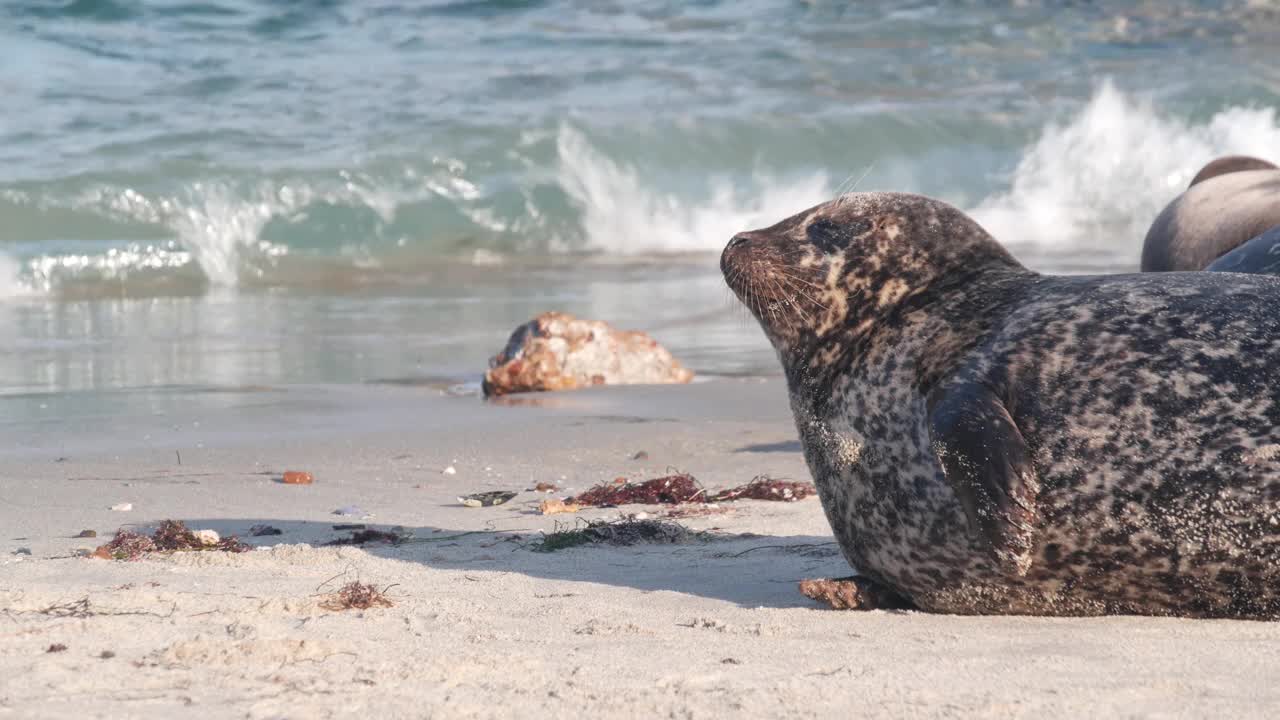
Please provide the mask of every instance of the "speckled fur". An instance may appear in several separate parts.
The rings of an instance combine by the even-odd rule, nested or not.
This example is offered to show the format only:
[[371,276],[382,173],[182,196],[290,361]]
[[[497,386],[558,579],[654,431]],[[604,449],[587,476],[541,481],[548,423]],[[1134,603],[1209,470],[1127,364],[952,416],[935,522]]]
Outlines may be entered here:
[[[720,261],[728,283],[760,321],[784,365],[798,430],[828,518],[849,562],[865,576],[907,597],[919,607],[934,612],[1072,615],[1123,613],[1272,619],[1280,615],[1280,307],[1280,279],[1209,272],[1081,277],[1046,277],[1024,269],[970,218],[941,202],[908,194],[851,194],[730,242]],[[1024,566],[1004,561],[972,527],[930,441],[928,397],[974,382],[1000,398],[1030,451],[1034,512]]]

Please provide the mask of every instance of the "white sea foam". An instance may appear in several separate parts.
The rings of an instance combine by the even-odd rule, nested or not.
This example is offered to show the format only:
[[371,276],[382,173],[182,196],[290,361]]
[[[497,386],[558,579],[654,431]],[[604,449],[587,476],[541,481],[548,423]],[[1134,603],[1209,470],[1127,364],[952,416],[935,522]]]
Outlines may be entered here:
[[29,289],[20,279],[21,268],[19,262],[0,252],[0,300],[28,294]]
[[[193,262],[214,286],[235,287],[246,273],[270,274],[275,257],[290,253],[289,238],[304,238],[309,250],[337,252],[378,268],[378,239],[433,248],[459,248],[481,262],[491,262],[513,247],[537,251],[591,250],[619,256],[663,252],[718,251],[736,231],[765,226],[834,196],[839,189],[828,174],[810,166],[734,175],[726,168],[692,172],[703,178],[692,188],[629,157],[612,155],[574,126],[565,123],[554,132],[553,166],[531,157],[520,175],[469,177],[462,162],[432,159],[429,169],[407,159],[405,167],[274,179],[251,178],[186,181],[172,188],[135,189],[124,182],[66,191],[0,191],[0,198],[24,219],[10,235],[24,241],[22,228],[35,228],[43,239],[81,238],[94,216],[161,227],[173,240],[132,239],[129,228],[112,230],[127,243],[100,255],[61,252],[28,260],[26,268],[0,256],[0,297],[57,287],[63,279],[123,278],[135,269],[191,273]],[[1023,151],[1004,188],[967,207],[1000,241],[1031,249],[1014,251],[1035,266],[1090,263],[1102,269],[1136,261],[1145,229],[1166,202],[1183,190],[1196,169],[1217,155],[1240,153],[1280,160],[1280,126],[1275,108],[1229,107],[1201,121],[1189,121],[1147,99],[1131,96],[1105,82],[1077,113],[1045,127]],[[880,157],[868,186],[912,190],[912,178],[924,169],[901,157]],[[305,222],[320,208],[352,208],[354,213],[285,232],[270,243],[262,235],[272,221]],[[368,212],[377,215],[371,238],[344,228],[368,228]],[[451,206],[438,225],[421,213]],[[544,192],[550,179],[565,195]],[[672,142],[697,142],[686,135]],[[563,199],[575,209],[565,215]],[[974,188],[955,188],[961,197]]]
[[582,211],[582,232],[590,249],[619,254],[680,251],[718,251],[738,231],[767,225],[832,197],[832,188],[826,173],[814,172],[797,179],[784,179],[756,172],[746,190],[738,189],[727,176],[708,178],[706,197],[698,201],[680,197],[644,183],[634,168],[615,161],[593,147],[583,133],[567,125],[561,127],[557,140],[560,184]]
[[1105,81],[1083,109],[1064,124],[1050,124],[1024,152],[1012,176],[1009,189],[987,198],[970,211],[997,238],[1010,243],[1031,243],[1059,253],[1105,250],[1136,258],[1147,228],[1163,206],[1185,189],[1191,178],[1208,160],[1227,154],[1247,154],[1280,161],[1280,130],[1275,109],[1232,107],[1218,112],[1204,123],[1192,123],[1161,110],[1153,101],[1124,93]]

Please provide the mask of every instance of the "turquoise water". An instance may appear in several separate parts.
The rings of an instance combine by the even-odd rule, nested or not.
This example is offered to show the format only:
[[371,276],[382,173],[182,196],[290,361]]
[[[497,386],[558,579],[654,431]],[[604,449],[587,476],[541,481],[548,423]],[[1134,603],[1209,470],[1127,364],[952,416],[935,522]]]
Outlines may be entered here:
[[773,369],[759,332],[735,311],[717,277],[713,253],[738,229],[767,224],[849,188],[907,190],[940,196],[968,210],[1032,267],[1069,273],[1132,269],[1146,224],[1205,160],[1238,151],[1280,160],[1279,8],[1258,2],[954,2],[431,2],[68,0],[0,3],[0,395],[307,382],[472,381],[515,324],[543,309],[565,309],[652,331],[701,372],[759,372]]

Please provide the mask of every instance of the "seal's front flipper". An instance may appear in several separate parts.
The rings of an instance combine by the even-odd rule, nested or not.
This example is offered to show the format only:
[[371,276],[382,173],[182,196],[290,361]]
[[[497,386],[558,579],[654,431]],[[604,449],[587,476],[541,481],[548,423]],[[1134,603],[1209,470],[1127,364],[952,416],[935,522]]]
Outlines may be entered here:
[[930,440],[947,480],[959,499],[973,531],[982,535],[990,542],[996,558],[1003,564],[1011,565],[1018,575],[1024,575],[1029,567],[1033,528],[1036,517],[1036,498],[1039,486],[1026,443],[1004,404],[989,388],[977,383],[964,383],[934,390],[928,397]]
[[899,594],[861,575],[842,578],[802,580],[799,585],[800,592],[806,596],[817,601],[826,603],[836,610],[913,609],[913,605]]

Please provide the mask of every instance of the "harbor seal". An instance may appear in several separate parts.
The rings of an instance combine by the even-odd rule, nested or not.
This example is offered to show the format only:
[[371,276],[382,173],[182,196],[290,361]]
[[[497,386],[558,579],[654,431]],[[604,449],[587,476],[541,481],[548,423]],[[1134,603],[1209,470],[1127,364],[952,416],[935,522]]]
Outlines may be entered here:
[[727,283],[758,320],[781,360],[805,457],[836,538],[869,595],[895,594],[921,610],[965,614],[1095,615],[1123,613],[1204,617],[1275,618],[1280,615],[1280,369],[1280,278],[1209,273],[1047,277],[1024,268],[971,218],[939,200],[899,193],[858,193],[819,205],[762,230],[740,233],[724,248],[720,265]]
[[1205,268],[1206,271],[1248,273],[1280,275],[1280,224],[1220,257]]
[[1264,160],[1242,156],[1231,156],[1214,160],[1199,171],[1187,190],[1168,204],[1155,219],[1145,236],[1141,258],[1141,271],[1160,272],[1204,269],[1216,259],[1280,223],[1280,168]]
[[1211,178],[1235,172],[1255,170],[1277,169],[1277,166],[1270,162],[1256,157],[1234,155],[1217,158],[1206,164],[1193,178],[1188,187],[1191,187]]

